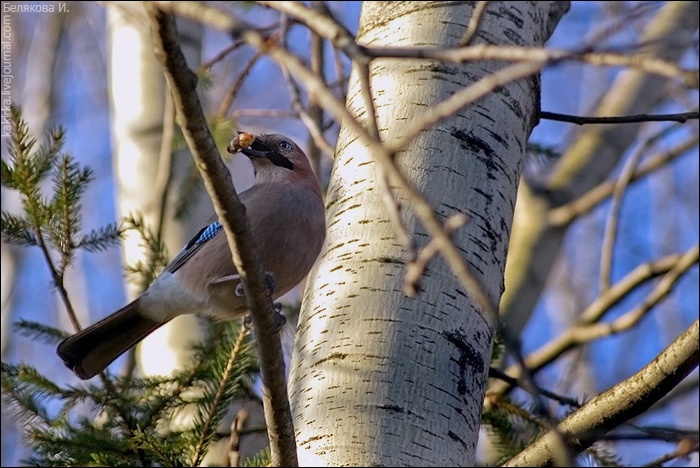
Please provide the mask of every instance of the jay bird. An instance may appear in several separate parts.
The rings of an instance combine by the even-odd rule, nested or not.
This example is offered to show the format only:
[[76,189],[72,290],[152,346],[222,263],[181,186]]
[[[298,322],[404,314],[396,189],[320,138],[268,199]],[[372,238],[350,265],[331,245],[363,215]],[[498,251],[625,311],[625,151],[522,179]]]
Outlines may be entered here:
[[[61,342],[56,351],[67,366],[81,379],[89,379],[101,372],[122,354],[165,323],[182,314],[199,313],[222,319],[231,319],[243,316],[247,311],[241,284],[221,224],[216,220],[200,230],[169,264],[144,293],[129,304],[98,322]],[[274,285],[273,300],[286,293],[306,276],[318,256],[325,237],[325,212],[320,186],[304,152],[288,138],[276,134],[255,136],[240,132],[229,145],[228,151],[232,153],[240,151],[250,159],[254,167],[255,179],[253,186],[238,195],[244,206],[265,273]]]

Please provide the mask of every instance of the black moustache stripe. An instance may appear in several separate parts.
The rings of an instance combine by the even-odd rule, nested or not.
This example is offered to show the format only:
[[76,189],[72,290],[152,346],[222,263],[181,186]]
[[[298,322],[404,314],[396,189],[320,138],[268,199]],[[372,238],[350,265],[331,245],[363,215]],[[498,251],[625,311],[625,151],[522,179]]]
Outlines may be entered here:
[[265,152],[266,157],[274,164],[285,168],[293,171],[293,163],[289,159],[274,151]]

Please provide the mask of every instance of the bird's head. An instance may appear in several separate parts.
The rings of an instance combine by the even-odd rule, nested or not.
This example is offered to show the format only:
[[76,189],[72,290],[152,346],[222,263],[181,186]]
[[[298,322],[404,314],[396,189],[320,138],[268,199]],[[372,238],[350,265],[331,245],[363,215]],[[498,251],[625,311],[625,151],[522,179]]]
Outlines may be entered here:
[[302,177],[314,176],[307,156],[290,138],[277,134],[269,134],[257,135],[250,141],[254,136],[240,131],[238,135],[230,144],[227,149],[229,153],[241,152],[251,160],[255,171],[256,183],[267,182],[273,182],[281,180],[292,180]]

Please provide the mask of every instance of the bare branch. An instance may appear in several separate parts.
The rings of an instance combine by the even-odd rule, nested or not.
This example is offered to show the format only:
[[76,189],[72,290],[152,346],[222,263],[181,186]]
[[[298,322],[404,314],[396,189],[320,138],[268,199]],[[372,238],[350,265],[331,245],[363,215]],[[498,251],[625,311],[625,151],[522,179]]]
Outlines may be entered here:
[[[556,401],[561,404],[575,408],[580,408],[581,403],[571,398],[556,394],[538,386],[536,391],[541,395],[549,399]],[[514,387],[519,387],[529,392],[527,383],[520,381],[509,376],[496,368],[490,367],[489,372],[489,378],[493,378],[505,381],[510,385]],[[492,399],[500,399],[500,396],[487,391],[486,396],[487,401],[492,405]]]
[[258,1],[260,3],[293,16],[317,34],[329,40],[349,57],[356,60],[361,56],[375,58],[408,58],[429,59],[455,63],[482,60],[522,61],[548,64],[552,64],[566,60],[582,62],[600,66],[623,66],[637,69],[669,78],[681,79],[687,87],[697,88],[700,80],[698,70],[686,70],[668,61],[643,54],[631,54],[611,52],[595,52],[587,50],[551,50],[534,47],[524,47],[482,44],[466,47],[440,49],[432,48],[396,48],[362,47],[355,44],[353,36],[339,24],[327,16],[313,11],[299,2],[284,1],[280,2],[268,1]]
[[[324,130],[324,112],[322,107],[312,99],[309,99],[308,108],[308,113],[313,130],[309,130],[309,135],[312,141],[309,147],[307,154],[312,162],[315,173],[319,175],[321,164],[321,148],[328,155],[329,159],[334,157],[335,152],[333,147],[329,145],[323,136]],[[315,33],[310,33],[310,65],[312,70],[322,78],[327,86],[327,80],[325,74],[325,44],[324,39]],[[328,11],[326,4],[322,1],[311,1],[312,8],[323,13]],[[320,135],[321,145],[316,142],[317,138],[313,135]],[[324,144],[328,145],[325,147],[321,146]]]
[[697,243],[693,248],[689,249],[679,260],[677,264],[662,278],[640,305],[627,312],[612,322],[608,323],[597,323],[586,326],[575,328],[572,333],[572,339],[577,344],[588,342],[598,338],[615,334],[628,330],[638,323],[652,308],[668,295],[670,291],[679,279],[689,268],[698,263],[699,253],[699,248]]
[[623,53],[558,50],[528,47],[480,44],[463,48],[448,49],[414,48],[364,48],[363,52],[367,55],[376,58],[414,58],[438,60],[455,63],[464,63],[469,61],[486,60],[499,60],[517,62],[543,62],[546,66],[564,61],[576,61],[598,66],[621,67],[626,67],[665,77],[671,79],[679,79],[689,88],[697,89],[700,79],[698,70],[684,69],[671,62],[642,54],[627,54]]
[[[589,192],[567,204],[550,210],[548,217],[549,224],[554,227],[564,226],[570,223],[578,217],[588,212],[605,199],[613,194],[615,185],[615,181],[607,181],[590,190]],[[644,161],[634,173],[631,180],[635,181],[666,165],[667,163],[691,150],[697,146],[699,139],[697,134],[688,138],[673,148],[669,150],[650,157]]]
[[617,180],[613,190],[612,201],[606,221],[601,251],[600,271],[599,280],[600,292],[604,293],[611,288],[611,274],[613,259],[613,253],[623,196],[630,183],[635,170],[641,158],[644,154],[648,146],[644,144],[627,160],[623,168],[620,176]]
[[226,47],[209,60],[199,66],[199,72],[210,69],[217,63],[224,59],[227,55],[240,47],[244,44],[241,40],[233,43]]
[[274,109],[238,109],[232,112],[232,118],[236,119],[248,117],[260,117],[273,118],[294,119],[298,119],[299,117],[296,112],[290,111],[286,111]]
[[635,170],[641,159],[649,148],[660,139],[675,130],[679,124],[676,124],[662,129],[649,137],[635,151],[628,159],[625,164],[620,175],[614,185],[612,196],[612,201],[605,227],[601,256],[600,277],[600,290],[602,294],[610,288],[610,278],[612,269],[613,253],[623,196],[632,180]]
[[272,464],[279,466],[297,466],[296,449],[289,403],[287,397],[282,351],[274,315],[272,301],[269,295],[244,208],[235,192],[229,172],[222,161],[208,127],[196,91],[196,75],[188,68],[176,38],[174,18],[158,9],[154,3],[147,3],[146,7],[152,24],[156,54],[162,63],[173,95],[178,123],[181,128],[225,232],[236,268],[241,277],[247,304],[253,319],[256,346],[260,360],[261,376],[264,388],[263,397],[266,419],[269,430]]
[[222,101],[215,115],[215,119],[220,120],[224,118],[229,109],[242,87],[245,80],[252,70],[255,65],[263,54],[258,50],[248,61],[234,82]]
[[[418,254],[414,260],[407,263],[406,272],[404,282],[404,292],[409,296],[415,296],[419,288],[419,282],[430,260],[439,252],[439,248],[434,241],[430,241],[424,248],[420,250]],[[468,216],[462,213],[458,213],[447,220],[444,227],[447,235],[451,235],[455,231],[468,222]]]
[[171,184],[173,177],[172,171],[173,167],[172,161],[173,155],[172,146],[175,123],[175,111],[171,96],[170,91],[166,86],[163,92],[165,93],[164,104],[163,127],[159,155],[158,170],[155,181],[155,193],[160,193],[160,200],[158,210],[158,223],[156,229],[156,236],[162,238],[164,224]]
[[299,87],[291,76],[287,68],[282,66],[283,75],[288,84],[290,95],[292,99],[291,105],[297,117],[303,123],[317,148],[321,149],[329,159],[333,159],[335,151],[333,147],[327,142],[323,134],[323,130],[316,119],[303,107],[301,100],[301,92]]
[[[693,265],[698,262],[698,246],[696,245],[682,255],[670,255],[650,263],[640,265],[622,279],[605,293],[598,297],[581,315],[577,323],[533,352],[525,358],[526,367],[530,372],[535,373],[574,347],[601,337],[621,332],[628,329],[636,323],[657,303],[666,296],[679,277]],[[641,284],[662,274],[666,275],[652,290],[642,304],[628,312],[612,323],[598,323],[604,314]],[[510,390],[510,386],[502,382],[495,382],[488,391],[492,393],[502,393]],[[519,379],[523,371],[519,365],[513,365],[506,370],[506,374]]]
[[698,452],[700,445],[697,440],[685,439],[678,443],[677,449],[654,460],[642,466],[647,467],[651,467],[662,466],[666,463],[675,459],[680,458],[688,457],[691,453]]
[[686,331],[649,364],[633,376],[595,398],[568,417],[557,427],[557,431],[548,432],[513,458],[503,466],[552,466],[554,454],[558,447],[560,435],[564,435],[568,446],[577,453],[583,451],[606,433],[645,411],[673,388],[698,365],[700,350],[698,344],[700,340],[698,319]]
[[389,150],[393,153],[399,152],[407,147],[413,139],[425,129],[455,114],[462,109],[487,95],[497,88],[520,79],[529,77],[537,73],[545,66],[547,62],[529,61],[507,66],[491,75],[487,75],[463,89],[457,92],[449,98],[430,108],[414,120],[410,128],[406,130],[406,136],[400,141],[390,146]]
[[256,3],[270,7],[293,17],[308,28],[314,33],[330,41],[337,49],[342,50],[349,58],[356,59],[362,57],[360,46],[356,44],[354,36],[345,28],[322,10],[318,10],[312,9],[300,2],[294,1],[257,1]]
[[541,119],[563,122],[574,123],[578,125],[593,124],[618,124],[648,122],[661,122],[670,121],[684,123],[689,120],[696,120],[700,118],[700,112],[691,112],[671,114],[643,114],[613,117],[601,117],[577,116],[552,112],[543,111],[539,114]]

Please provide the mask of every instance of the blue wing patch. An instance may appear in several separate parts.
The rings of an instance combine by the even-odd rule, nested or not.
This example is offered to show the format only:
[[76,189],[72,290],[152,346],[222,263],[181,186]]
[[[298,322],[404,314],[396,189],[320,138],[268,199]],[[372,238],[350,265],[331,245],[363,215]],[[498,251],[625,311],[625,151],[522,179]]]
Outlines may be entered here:
[[178,269],[204,244],[215,237],[223,228],[221,224],[217,221],[203,228],[192,238],[182,250],[168,265],[165,270],[170,272],[174,272]]
[[219,233],[222,229],[222,225],[217,221],[216,221],[205,228],[201,233],[196,239],[194,243],[197,244],[205,242],[211,239]]

